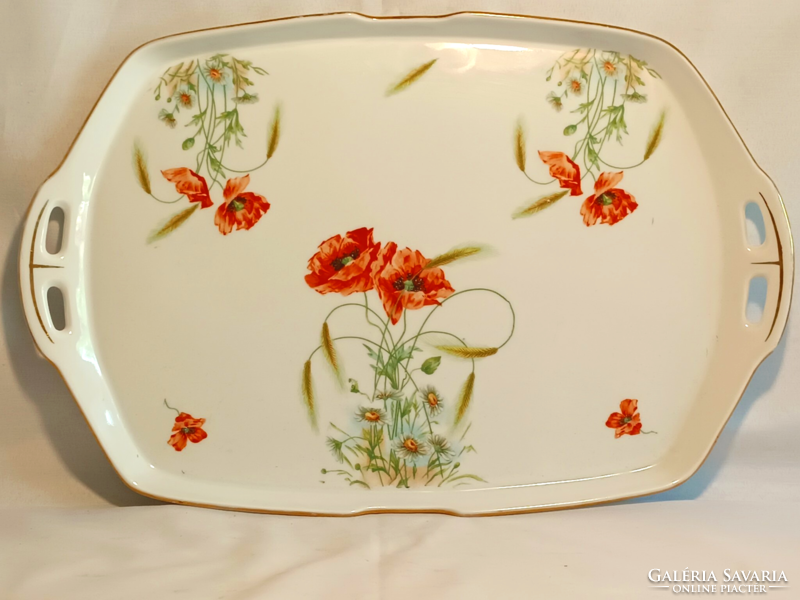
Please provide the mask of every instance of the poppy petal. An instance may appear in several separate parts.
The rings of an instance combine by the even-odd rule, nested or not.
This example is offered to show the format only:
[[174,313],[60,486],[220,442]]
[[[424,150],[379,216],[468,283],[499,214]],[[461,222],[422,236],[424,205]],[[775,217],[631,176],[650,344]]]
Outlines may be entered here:
[[182,451],[186,447],[187,443],[187,438],[185,434],[180,431],[170,436],[168,443],[173,446],[176,451]]
[[197,443],[207,438],[207,433],[203,429],[199,428],[194,428],[192,432],[188,433],[186,436],[188,440],[194,443]]
[[577,196],[582,195],[580,171],[580,167],[563,152],[539,151],[538,153],[540,158],[549,168],[549,172],[551,176],[558,180],[561,188],[570,190],[570,196]]
[[623,171],[617,172],[605,172],[601,173],[595,183],[595,195],[599,196],[611,189],[617,186],[623,177]]
[[229,179],[226,183],[223,193],[225,200],[229,201],[235,198],[244,191],[249,184],[250,180],[250,175],[248,174],[242,177]]
[[210,197],[208,187],[204,178],[188,168],[175,168],[162,171],[162,175],[169,181],[174,184],[178,193],[185,195],[190,202],[199,202],[202,208],[206,208],[212,206],[213,202]]
[[624,399],[620,404],[620,409],[623,415],[627,417],[633,417],[637,410],[638,404],[638,400],[634,399]]

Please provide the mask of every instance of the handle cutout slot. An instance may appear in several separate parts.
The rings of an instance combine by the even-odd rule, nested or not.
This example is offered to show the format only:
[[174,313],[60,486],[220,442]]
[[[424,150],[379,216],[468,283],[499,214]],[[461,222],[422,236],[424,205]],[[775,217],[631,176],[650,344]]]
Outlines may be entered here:
[[58,287],[52,286],[47,291],[47,308],[53,327],[58,331],[63,331],[66,326],[66,316],[64,298],[62,291]]
[[745,232],[746,242],[749,248],[755,248],[763,245],[766,239],[766,231],[764,217],[760,206],[755,202],[748,202],[745,207]]
[[48,253],[52,255],[58,254],[61,251],[63,239],[65,218],[65,214],[63,209],[59,207],[55,207],[50,213],[48,220],[45,241],[45,248]]
[[745,312],[745,316],[748,322],[754,324],[760,323],[763,318],[766,303],[768,286],[766,278],[762,276],[755,276],[750,281],[747,302]]

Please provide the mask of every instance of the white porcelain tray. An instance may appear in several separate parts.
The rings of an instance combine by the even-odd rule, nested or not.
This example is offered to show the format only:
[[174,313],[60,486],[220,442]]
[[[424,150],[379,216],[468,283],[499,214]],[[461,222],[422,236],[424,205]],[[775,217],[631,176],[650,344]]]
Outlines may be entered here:
[[[441,18],[381,19],[341,14],[230,27],[176,36],[146,44],[124,61],[61,165],[37,192],[25,225],[21,256],[21,287],[28,321],[37,346],[59,368],[106,453],[126,484],[143,494],[182,503],[250,510],[324,514],[427,510],[466,514],[494,514],[581,505],[651,493],[673,487],[691,476],[705,458],[757,366],[776,347],[788,315],[794,262],[789,226],[778,191],[751,157],[702,77],[673,46],[650,36],[598,25],[497,15],[461,14]],[[46,223],[57,206],[66,214],[62,249],[54,255],[45,250]],[[766,278],[764,317],[751,323],[744,314],[752,278]],[[754,202],[767,225],[764,244],[747,246],[745,211]],[[65,296],[66,328],[56,330],[46,298],[52,286]]]

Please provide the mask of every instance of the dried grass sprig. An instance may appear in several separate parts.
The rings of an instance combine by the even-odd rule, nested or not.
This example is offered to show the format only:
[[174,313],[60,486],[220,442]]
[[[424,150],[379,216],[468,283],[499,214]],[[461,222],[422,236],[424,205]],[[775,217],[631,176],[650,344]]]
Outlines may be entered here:
[[274,154],[279,144],[281,129],[281,109],[280,105],[276,105],[273,118],[270,129],[270,133],[267,152],[267,159],[270,159]]
[[133,147],[133,163],[134,169],[139,185],[147,194],[151,194],[151,184],[148,171],[146,157],[140,143],[136,140]]
[[189,218],[200,206],[200,204],[194,204],[189,207],[179,212],[173,216],[159,229],[153,232],[147,239],[148,243],[152,243],[161,239],[185,223]]
[[311,363],[309,359],[304,365],[302,383],[302,393],[303,397],[313,429],[317,431],[317,420],[315,408],[315,403],[312,378]]
[[658,147],[662,139],[665,120],[665,112],[662,111],[656,124],[649,136],[644,155],[644,159],[645,161],[649,159]]
[[472,400],[475,380],[475,373],[471,372],[461,389],[455,420],[456,426],[460,422],[466,413]]
[[438,59],[434,59],[423,64],[409,72],[406,76],[387,90],[386,96],[390,96],[396,94],[410,86],[419,79],[436,63]]
[[551,206],[568,194],[570,190],[563,190],[552,194],[541,197],[531,204],[516,211],[512,216],[513,219],[517,219],[533,215]]
[[498,352],[498,348],[494,347],[478,347],[456,346],[443,345],[441,346],[436,346],[436,348],[443,352],[460,358],[469,359],[482,358],[494,355]]

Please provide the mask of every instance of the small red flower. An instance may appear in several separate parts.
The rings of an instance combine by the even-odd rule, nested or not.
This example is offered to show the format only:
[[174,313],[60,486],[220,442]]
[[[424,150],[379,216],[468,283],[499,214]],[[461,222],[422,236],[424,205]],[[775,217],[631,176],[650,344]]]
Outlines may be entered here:
[[614,225],[636,210],[638,205],[634,197],[623,190],[615,187],[623,177],[623,171],[615,173],[607,172],[602,172],[595,183],[595,193],[586,199],[581,208],[581,215],[586,226],[591,226],[600,223]]
[[172,434],[167,442],[177,451],[181,451],[187,446],[187,440],[195,444],[207,438],[207,433],[201,428],[207,419],[196,419],[186,413],[181,412],[176,418],[172,430]]
[[625,434],[632,435],[636,435],[640,434],[642,427],[639,413],[637,412],[638,400],[634,399],[625,399],[620,404],[620,408],[621,412],[615,412],[610,415],[606,423],[607,427],[615,429],[615,438],[618,438]]
[[345,233],[344,237],[338,234],[326,240],[320,245],[317,253],[309,259],[308,268],[311,272],[305,276],[306,283],[321,294],[340,293],[345,296],[355,293],[373,290],[372,265],[382,245],[373,241],[373,229],[362,228]]
[[211,207],[213,204],[209,194],[209,189],[204,178],[188,168],[174,168],[162,171],[162,175],[169,181],[174,184],[178,193],[185,195],[190,202],[201,202],[201,208]]
[[391,318],[392,323],[396,324],[402,315],[403,309],[414,310],[429,305],[439,305],[439,299],[447,298],[455,291],[445,278],[444,273],[440,268],[424,269],[429,261],[418,251],[413,251],[408,248],[398,251],[396,243],[390,242],[380,252],[372,268],[372,272],[375,286],[387,315]]
[[228,179],[223,194],[225,201],[219,206],[215,215],[215,223],[223,235],[227,235],[235,228],[239,230],[243,229],[248,230],[259,221],[262,216],[269,210],[270,206],[265,197],[245,190],[250,181],[249,173],[243,177]]
[[540,151],[538,153],[540,158],[549,168],[550,175],[559,181],[560,188],[569,189],[571,196],[578,196],[582,194],[581,185],[580,169],[578,165],[562,152]]

